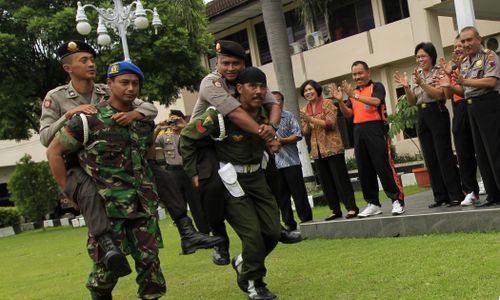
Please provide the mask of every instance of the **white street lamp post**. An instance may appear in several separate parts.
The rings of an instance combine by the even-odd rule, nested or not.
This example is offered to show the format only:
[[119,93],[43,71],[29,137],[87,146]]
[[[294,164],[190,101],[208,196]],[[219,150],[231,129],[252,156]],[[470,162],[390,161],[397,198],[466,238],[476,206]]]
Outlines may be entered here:
[[[125,60],[130,61],[127,39],[126,35],[128,27],[133,24],[135,29],[145,29],[149,26],[149,22],[146,16],[147,11],[153,15],[152,24],[155,30],[156,35],[158,27],[162,25],[159,15],[156,9],[144,9],[140,0],[137,0],[126,6],[123,5],[121,0],[113,0],[114,4],[114,8],[110,8],[106,9],[97,7],[91,4],[82,5],[80,1],[77,4],[77,9],[76,20],[77,24],[76,28],[79,33],[83,35],[88,35],[91,31],[91,26],[85,13],[85,9],[88,7],[92,8],[98,12],[99,16],[97,31],[98,36],[97,41],[99,45],[105,46],[111,44],[111,39],[107,32],[107,28],[112,28],[121,38],[124,55]],[[132,9],[135,4],[135,10]]]

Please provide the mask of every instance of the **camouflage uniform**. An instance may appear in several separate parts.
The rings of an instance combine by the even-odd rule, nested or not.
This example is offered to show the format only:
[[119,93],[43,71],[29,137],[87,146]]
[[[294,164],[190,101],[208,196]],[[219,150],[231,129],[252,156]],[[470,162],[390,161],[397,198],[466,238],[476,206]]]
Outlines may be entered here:
[[[160,262],[158,256],[158,248],[163,246],[155,213],[158,202],[158,198],[151,171],[146,160],[146,155],[149,147],[152,143],[152,136],[153,124],[149,122],[134,122],[128,127],[119,126],[110,118],[116,111],[105,100],[97,105],[98,114],[85,117],[88,123],[88,139],[85,143],[84,122],[80,115],[71,119],[61,131],[59,139],[64,148],[73,152],[78,152],[79,161],[81,166],[87,174],[93,178],[97,186],[99,194],[103,197],[105,210],[110,222],[114,237],[124,253],[131,254],[135,261],[137,273],[137,281],[139,285],[138,296],[144,299],[157,298],[163,295],[166,290],[164,278],[160,268]],[[100,261],[102,254],[94,238],[90,237],[88,241],[88,252],[94,263],[93,268],[87,283],[88,288],[99,293],[111,292],[118,278],[109,271]]]
[[[225,216],[242,241],[242,250],[243,262],[241,275],[243,280],[255,280],[265,276],[266,270],[264,262],[266,257],[275,247],[280,236],[280,226],[278,206],[265,180],[265,176],[260,166],[265,148],[265,143],[259,136],[245,132],[230,121],[225,117],[224,122],[227,137],[221,141],[215,142],[216,155],[219,162],[242,166],[259,166],[251,171],[237,173],[238,180],[245,194],[240,197],[234,197],[229,192],[225,191]],[[197,156],[201,151],[196,150],[199,141],[207,138],[220,136],[220,125],[218,119],[218,112],[210,108],[206,113],[190,122],[181,133],[180,147],[185,171],[189,177],[198,175]],[[267,117],[262,107],[261,112],[255,121],[260,124],[267,122]]]

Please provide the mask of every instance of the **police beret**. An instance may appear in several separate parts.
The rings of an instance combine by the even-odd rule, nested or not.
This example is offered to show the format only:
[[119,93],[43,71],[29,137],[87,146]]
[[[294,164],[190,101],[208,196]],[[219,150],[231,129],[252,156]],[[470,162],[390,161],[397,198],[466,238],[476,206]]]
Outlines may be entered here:
[[178,116],[179,117],[184,119],[185,117],[185,115],[181,112],[183,111],[171,109],[170,111],[170,115]]
[[135,74],[139,77],[140,81],[144,81],[144,75],[140,68],[134,64],[128,61],[119,61],[121,62],[116,62],[109,65],[107,71],[107,78],[110,78],[115,77],[119,75],[133,73],[131,74]]
[[84,42],[82,41],[74,40],[65,43],[58,47],[57,52],[58,55],[60,59],[61,59],[69,55],[80,52],[87,52],[91,54],[95,57],[96,56],[96,52],[91,46]]
[[240,44],[233,41],[225,40],[219,40],[216,44],[216,45],[215,49],[217,54],[227,55],[234,56],[241,59],[245,59],[245,51],[244,49]]
[[265,73],[258,68],[254,67],[248,67],[241,71],[236,82],[241,84],[250,83],[262,83],[267,85],[267,79]]

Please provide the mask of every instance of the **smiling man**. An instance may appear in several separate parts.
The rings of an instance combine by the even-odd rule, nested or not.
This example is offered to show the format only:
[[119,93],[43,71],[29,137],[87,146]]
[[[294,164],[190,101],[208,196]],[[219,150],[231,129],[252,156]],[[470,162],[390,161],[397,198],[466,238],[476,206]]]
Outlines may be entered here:
[[[112,117],[118,112],[130,112],[133,108],[132,103],[137,96],[144,76],[141,70],[131,62],[123,61],[109,65],[107,85],[110,91],[110,99],[97,104],[95,114],[80,114],[74,117],[60,130],[60,134],[53,139],[47,150],[48,161],[53,175],[61,190],[65,190],[68,184],[68,180],[63,155],[69,153],[77,153],[79,165],[94,182],[104,203],[105,213],[110,222],[111,232],[116,244],[125,253],[130,253],[135,261],[139,288],[137,294],[141,299],[157,299],[166,292],[165,282],[160,266],[158,248],[161,244],[161,237],[155,215],[158,204],[158,197],[147,157],[154,158],[155,151],[153,137],[154,124],[150,122],[133,121],[129,126],[122,126]],[[94,265],[87,284],[94,300],[104,300],[111,299],[111,293],[118,280],[118,276],[102,261],[103,254],[94,237],[89,237],[87,248]]]
[[[341,112],[347,118],[354,117],[354,141],[355,153],[363,195],[368,204],[367,208],[357,216],[362,217],[368,217],[382,213],[379,200],[377,174],[386,194],[393,202],[392,215],[399,215],[404,213],[404,198],[403,189],[395,170],[390,148],[390,141],[387,135],[385,122],[385,88],[380,82],[371,82],[369,66],[363,61],[357,61],[352,64],[352,77],[357,85],[354,89],[344,80],[341,87],[332,86],[332,94],[338,101]],[[348,95],[349,99],[347,105],[344,101],[342,91]]]

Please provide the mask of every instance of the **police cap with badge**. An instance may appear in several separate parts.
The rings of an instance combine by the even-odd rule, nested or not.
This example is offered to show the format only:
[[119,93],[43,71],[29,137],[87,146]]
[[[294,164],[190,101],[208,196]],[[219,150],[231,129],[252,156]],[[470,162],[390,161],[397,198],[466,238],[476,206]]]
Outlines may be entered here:
[[120,75],[127,74],[134,74],[138,76],[140,81],[140,82],[144,81],[144,75],[140,68],[134,64],[129,61],[119,61],[121,62],[116,62],[109,65],[107,71],[107,78],[109,79]]
[[244,49],[240,44],[233,41],[227,40],[219,40],[216,44],[215,50],[218,55],[225,55],[232,56],[245,60],[246,54]]
[[56,51],[60,59],[62,59],[72,54],[73,54],[81,52],[86,52],[92,54],[93,57],[96,57],[96,52],[91,46],[86,43],[82,41],[74,40],[73,40],[60,45]]

